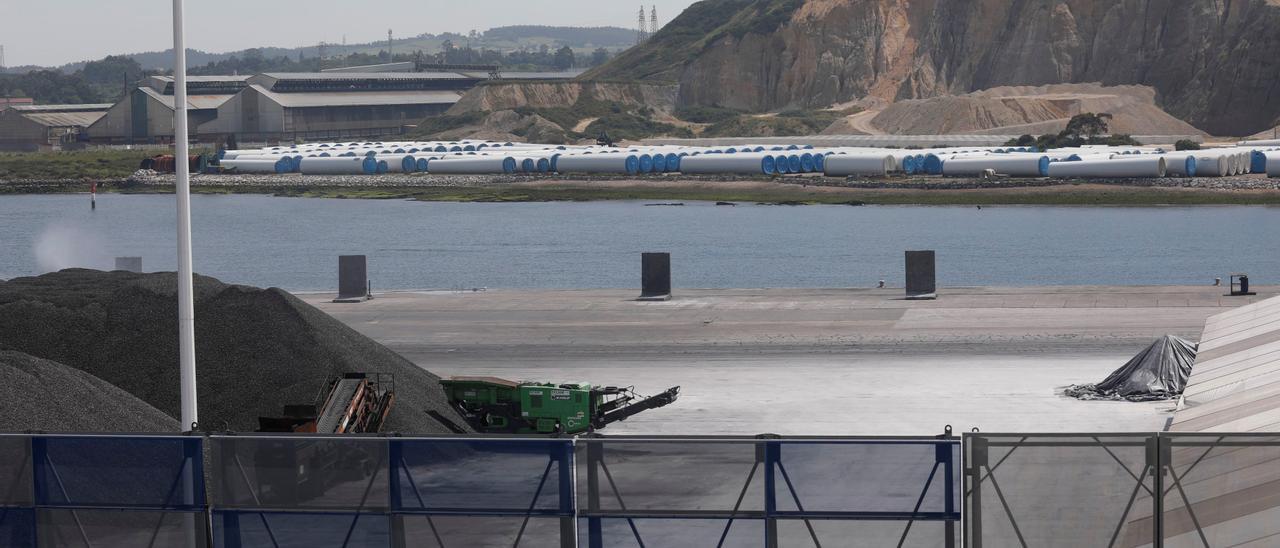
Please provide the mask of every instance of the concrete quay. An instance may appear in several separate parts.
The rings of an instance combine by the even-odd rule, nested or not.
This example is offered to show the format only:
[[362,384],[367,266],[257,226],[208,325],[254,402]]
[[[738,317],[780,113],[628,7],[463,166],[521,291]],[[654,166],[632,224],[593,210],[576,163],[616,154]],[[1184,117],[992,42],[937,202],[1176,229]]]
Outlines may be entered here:
[[902,289],[781,289],[677,290],[671,301],[637,302],[638,290],[567,290],[410,291],[377,294],[374,300],[356,304],[332,304],[332,294],[301,295],[305,300],[439,375],[496,375],[520,380],[585,381],[601,384],[633,385],[648,394],[676,384],[683,387],[680,401],[664,409],[644,413],[608,429],[613,434],[731,434],[920,435],[940,433],[948,423],[958,431],[977,427],[987,432],[1151,431],[1165,428],[1173,403],[1081,402],[1060,395],[1067,384],[1099,381],[1158,336],[1170,333],[1196,340],[1209,316],[1277,294],[1278,287],[1261,287],[1253,297],[1228,297],[1224,287],[1117,286],[941,288],[937,301],[905,301]]

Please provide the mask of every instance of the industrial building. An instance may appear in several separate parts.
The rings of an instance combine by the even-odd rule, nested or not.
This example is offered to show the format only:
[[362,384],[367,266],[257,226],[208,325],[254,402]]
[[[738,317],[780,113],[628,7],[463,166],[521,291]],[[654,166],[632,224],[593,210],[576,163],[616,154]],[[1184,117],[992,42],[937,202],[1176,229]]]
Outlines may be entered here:
[[[151,76],[142,85],[130,91],[127,97],[110,108],[105,116],[87,130],[92,144],[168,143],[173,140],[174,84],[172,76]],[[187,106],[191,129],[211,120],[216,116],[218,107],[247,87],[248,76],[190,76],[188,80],[188,97]],[[199,133],[193,130],[193,136]]]
[[481,76],[450,72],[397,73],[326,73],[266,73],[249,78],[247,87],[217,108],[216,116],[211,120],[192,124],[201,138],[221,138],[233,135],[240,141],[260,141],[364,137],[399,134],[425,117],[444,113],[467,91],[485,79]]
[[33,98],[21,97],[0,97],[0,111],[4,111],[8,108],[15,106],[27,105],[31,105],[35,104]]
[[43,105],[19,104],[0,111],[0,150],[21,151],[41,151],[60,150],[79,144],[86,129],[101,119],[112,105],[103,104]]
[[[289,141],[301,139],[348,138],[401,134],[424,117],[444,113],[468,90],[487,78],[483,75],[457,72],[325,72],[321,73],[272,73],[231,76],[193,76],[188,78],[188,112],[192,139],[209,143],[234,137],[237,141]],[[169,143],[173,138],[173,79],[169,76],[153,76],[114,106],[86,132],[91,144]]]
[[[469,90],[488,79],[556,79],[572,77],[573,73],[499,73],[496,67],[477,65],[416,65],[412,63],[393,63],[310,73],[267,73],[255,75],[189,76],[187,109],[191,139],[209,144],[234,138],[237,142],[274,142],[304,140],[344,139],[401,135],[427,117],[444,113]],[[0,136],[1,146],[22,151],[55,148],[69,139],[94,145],[165,144],[173,142],[174,82],[172,76],[150,76],[114,105],[76,105],[49,107],[65,114],[76,113],[75,120],[53,120],[49,115],[6,121],[14,128]],[[0,109],[31,106],[26,98],[0,104]]]

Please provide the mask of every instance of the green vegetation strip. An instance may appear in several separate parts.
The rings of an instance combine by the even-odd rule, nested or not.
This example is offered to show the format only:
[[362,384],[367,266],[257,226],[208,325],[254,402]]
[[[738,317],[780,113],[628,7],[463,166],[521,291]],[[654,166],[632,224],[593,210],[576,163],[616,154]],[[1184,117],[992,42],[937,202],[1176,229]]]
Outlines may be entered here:
[[144,151],[97,150],[93,151],[49,153],[0,153],[0,179],[71,180],[87,178],[92,179],[110,179],[127,178],[137,170],[142,159],[161,153],[160,149]]
[[[143,159],[173,153],[163,148],[146,148],[133,150],[99,149],[82,151],[25,153],[0,153],[0,181],[50,181],[68,183],[86,180],[97,181],[126,179],[137,171]],[[192,148],[192,154],[212,154],[214,150],[207,148]],[[0,193],[6,192],[4,185],[0,185]]]

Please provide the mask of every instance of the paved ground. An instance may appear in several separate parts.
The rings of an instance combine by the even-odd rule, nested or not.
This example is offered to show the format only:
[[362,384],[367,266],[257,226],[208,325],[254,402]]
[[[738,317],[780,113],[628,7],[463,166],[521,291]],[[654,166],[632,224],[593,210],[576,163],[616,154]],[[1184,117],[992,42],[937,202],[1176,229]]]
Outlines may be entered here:
[[938,301],[904,301],[899,290],[798,289],[758,290],[681,290],[671,302],[639,303],[633,290],[436,292],[390,293],[366,303],[341,305],[328,302],[332,295],[304,295],[304,299],[439,375],[492,374],[516,379],[581,380],[604,384],[633,385],[650,394],[673,384],[683,386],[680,402],[608,428],[614,434],[934,434],[947,424],[986,431],[1122,431],[1163,429],[1172,403],[1079,402],[1058,395],[1066,384],[1098,381],[1160,335],[1170,333],[1197,339],[1208,316],[1276,293],[1265,287],[1256,298],[1231,298],[1219,287],[1079,287],[945,289]]

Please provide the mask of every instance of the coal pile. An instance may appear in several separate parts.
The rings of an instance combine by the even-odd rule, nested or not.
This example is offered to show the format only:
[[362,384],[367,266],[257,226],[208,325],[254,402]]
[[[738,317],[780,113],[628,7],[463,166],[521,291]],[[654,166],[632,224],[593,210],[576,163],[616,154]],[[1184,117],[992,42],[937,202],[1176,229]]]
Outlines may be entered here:
[[[195,281],[197,361],[201,430],[254,431],[259,416],[279,416],[286,404],[315,403],[333,378],[349,372],[392,374],[398,398],[383,430],[414,434],[451,432],[428,414],[434,411],[461,425],[465,422],[450,409],[437,377],[282,290],[224,284],[212,278],[197,276]],[[76,368],[124,390],[173,418],[180,414],[177,324],[176,276],[172,273],[143,274],[72,269],[40,276],[0,282],[0,350],[13,350]]]
[[22,431],[31,430],[53,432],[134,432],[177,431],[178,421],[127,392],[89,374],[66,365],[13,351],[0,351],[0,396],[5,412],[0,414],[0,431]]
[[1064,390],[1066,395],[1084,400],[1106,400],[1153,401],[1172,399],[1182,395],[1189,378],[1197,353],[1197,344],[1175,336],[1166,335],[1153,343],[1101,382],[1095,384],[1073,385]]

